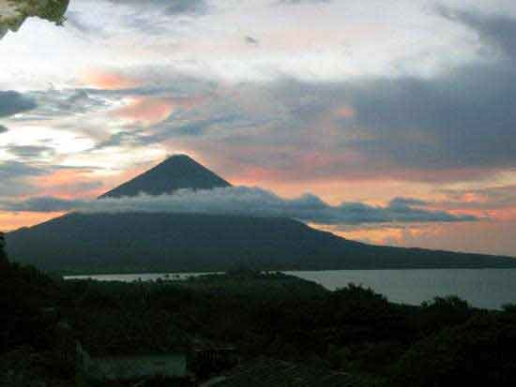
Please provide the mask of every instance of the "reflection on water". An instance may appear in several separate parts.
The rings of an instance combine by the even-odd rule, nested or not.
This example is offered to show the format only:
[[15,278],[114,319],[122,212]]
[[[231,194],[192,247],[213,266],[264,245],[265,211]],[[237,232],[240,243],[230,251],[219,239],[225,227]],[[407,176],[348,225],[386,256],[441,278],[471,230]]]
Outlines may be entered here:
[[17,32],[28,17],[38,17],[60,25],[64,22],[65,18],[64,16],[68,7],[70,0],[0,0],[0,39],[6,35],[8,31]]

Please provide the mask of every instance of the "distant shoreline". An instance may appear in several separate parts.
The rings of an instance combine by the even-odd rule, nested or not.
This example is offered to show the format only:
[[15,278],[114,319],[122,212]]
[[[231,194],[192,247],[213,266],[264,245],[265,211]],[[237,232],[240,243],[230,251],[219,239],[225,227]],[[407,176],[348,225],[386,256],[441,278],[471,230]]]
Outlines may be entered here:
[[[297,277],[301,279],[316,283],[331,291],[347,286],[351,283],[365,287],[385,296],[392,302],[401,304],[418,305],[425,301],[429,301],[436,297],[456,296],[467,301],[473,306],[489,309],[500,309],[503,305],[516,303],[516,270],[480,269],[421,269],[409,270],[405,269],[375,270],[367,270],[296,271],[272,271],[268,273],[280,273]],[[65,276],[65,280],[83,280],[106,281],[132,283],[140,281],[144,283],[154,283],[158,281],[165,283],[178,283],[193,277],[204,275],[225,274],[221,272],[185,272],[181,273],[138,273],[134,274]]]

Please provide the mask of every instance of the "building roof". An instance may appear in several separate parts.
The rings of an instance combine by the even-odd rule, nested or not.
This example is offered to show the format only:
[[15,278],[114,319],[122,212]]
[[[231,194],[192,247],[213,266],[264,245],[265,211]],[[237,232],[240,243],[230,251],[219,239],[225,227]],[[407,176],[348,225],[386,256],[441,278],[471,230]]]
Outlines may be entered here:
[[274,387],[279,386],[284,387],[288,386],[303,387],[349,387],[360,386],[357,378],[345,373],[333,372],[324,368],[310,366],[272,359],[265,358],[261,358],[242,365],[238,367],[229,375],[215,379],[204,384],[205,387],[264,387],[262,386]]

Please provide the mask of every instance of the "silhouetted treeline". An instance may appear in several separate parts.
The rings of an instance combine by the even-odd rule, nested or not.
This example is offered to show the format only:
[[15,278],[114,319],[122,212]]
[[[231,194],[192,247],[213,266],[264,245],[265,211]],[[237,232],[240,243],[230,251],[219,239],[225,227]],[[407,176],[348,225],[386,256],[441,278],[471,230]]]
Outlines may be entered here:
[[[352,284],[335,292],[330,292],[315,284],[282,274],[262,274],[241,272],[223,276],[202,277],[183,282],[166,282],[126,284],[76,281],[64,283],[67,302],[61,306],[74,319],[71,323],[77,330],[78,338],[96,353],[130,350],[137,345],[141,349],[147,345],[156,348],[158,342],[164,351],[187,344],[191,337],[201,337],[210,342],[221,342],[234,344],[244,359],[263,355],[283,359],[317,364],[363,376],[369,381],[381,385],[439,386],[456,385],[458,380],[483,381],[492,385],[508,385],[516,381],[512,367],[516,358],[516,315],[510,307],[504,311],[488,311],[475,309],[456,297],[438,298],[419,307],[394,304],[372,291]],[[480,335],[483,326],[487,335]]]
[[[438,298],[418,306],[396,305],[372,290],[353,285],[331,292],[316,284],[279,273],[263,274],[246,271],[196,278],[185,281],[163,281],[130,283],[86,281],[53,281],[33,269],[10,266],[10,276],[2,275],[2,324],[17,327],[7,331],[1,349],[4,356],[22,345],[29,345],[32,351],[50,353],[64,342],[79,342],[94,355],[186,350],[193,345],[233,344],[242,360],[263,356],[327,367],[356,375],[372,386],[453,386],[476,383],[492,386],[514,386],[516,381],[516,307],[508,306],[502,311],[489,311],[472,308],[466,302],[455,297]],[[64,322],[69,328],[68,339],[64,340],[56,327]],[[56,308],[54,320],[45,316],[41,309]],[[73,374],[73,362],[69,361],[68,370]]]

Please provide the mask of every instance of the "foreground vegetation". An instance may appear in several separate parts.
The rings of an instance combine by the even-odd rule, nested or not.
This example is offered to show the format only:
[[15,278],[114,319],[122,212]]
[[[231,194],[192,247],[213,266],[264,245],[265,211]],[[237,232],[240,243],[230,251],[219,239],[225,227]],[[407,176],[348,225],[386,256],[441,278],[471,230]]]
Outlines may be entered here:
[[34,269],[10,264],[0,253],[0,374],[0,386],[35,386],[41,380],[53,385],[74,385],[75,369],[72,343],[79,342],[94,355],[171,351],[188,348],[193,343],[225,343],[235,347],[242,361],[260,356],[293,361],[340,370],[360,376],[366,384],[377,386],[454,386],[472,382],[500,386],[513,386],[516,382],[516,306],[507,306],[501,312],[475,309],[456,297],[437,298],[418,307],[394,304],[372,290],[353,285],[331,292],[315,284],[282,274],[263,274],[247,271],[240,271],[218,276],[207,276],[184,281],[166,281],[125,283],[51,279]]

